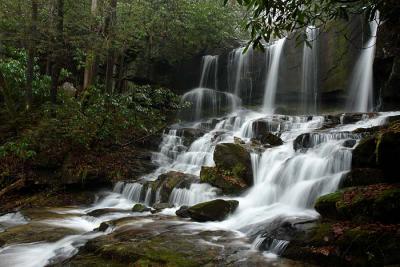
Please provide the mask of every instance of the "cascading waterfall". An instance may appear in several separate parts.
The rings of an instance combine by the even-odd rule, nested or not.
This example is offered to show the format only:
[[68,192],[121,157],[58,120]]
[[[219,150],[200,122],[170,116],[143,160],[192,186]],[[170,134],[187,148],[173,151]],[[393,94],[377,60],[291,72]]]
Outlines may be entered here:
[[231,52],[229,56],[228,67],[228,81],[229,91],[235,95],[240,98],[246,97],[251,98],[252,93],[253,89],[253,82],[251,78],[252,66],[253,54],[253,50],[250,46],[247,51],[244,53],[245,47],[241,47]]
[[218,56],[207,55],[202,58],[202,69],[200,81],[199,88],[210,88],[216,90],[218,89]]
[[286,39],[286,37],[277,41],[276,43],[269,46],[266,53],[267,59],[265,60],[269,63],[268,72],[265,84],[265,89],[263,105],[262,109],[264,113],[271,114],[274,112],[275,106],[275,99],[276,93],[279,77],[279,71],[281,56]]
[[306,28],[306,33],[307,39],[304,45],[303,55],[302,72],[301,99],[301,110],[303,114],[317,114],[318,104],[318,40],[319,30],[314,26],[310,26]]
[[373,66],[375,55],[378,25],[379,25],[379,12],[377,12],[375,16],[375,20],[369,23],[370,31],[371,35],[367,43],[363,47],[359,58],[355,66],[352,76],[352,80],[350,84],[350,94],[346,106],[346,111],[357,112],[367,112],[373,110]]

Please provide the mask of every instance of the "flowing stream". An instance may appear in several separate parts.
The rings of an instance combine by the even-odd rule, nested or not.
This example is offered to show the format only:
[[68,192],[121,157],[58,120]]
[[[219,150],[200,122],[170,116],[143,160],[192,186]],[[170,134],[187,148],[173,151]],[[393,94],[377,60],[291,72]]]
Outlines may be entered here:
[[[285,39],[281,39],[269,46],[266,61],[267,68],[263,107],[257,111],[247,109],[241,106],[241,97],[245,94],[251,94],[251,85],[247,80],[247,73],[251,65],[252,51],[243,55],[243,47],[232,52],[227,67],[230,73],[231,89],[227,92],[218,90],[218,56],[207,56],[203,59],[201,76],[199,86],[183,95],[183,100],[193,103],[185,122],[172,126],[164,133],[158,152],[154,153],[152,160],[159,166],[156,171],[143,177],[143,181],[155,181],[161,174],[177,171],[198,177],[188,186],[173,189],[168,201],[174,208],[165,210],[163,214],[172,217],[179,206],[190,205],[218,198],[230,199],[234,197],[220,195],[219,190],[207,184],[202,184],[198,178],[202,166],[214,166],[213,153],[218,143],[233,143],[236,137],[249,144],[256,135],[261,124],[268,131],[280,136],[285,144],[263,150],[252,150],[251,156],[254,185],[241,195],[233,198],[241,203],[235,213],[222,222],[192,223],[193,229],[221,229],[225,231],[236,231],[252,237],[251,249],[258,249],[265,240],[262,230],[278,221],[292,221],[316,219],[319,215],[313,208],[316,198],[336,190],[343,175],[350,170],[353,148],[345,147],[344,142],[348,140],[359,141],[363,135],[351,133],[358,128],[365,128],[383,124],[387,116],[396,115],[400,113],[381,113],[372,118],[364,117],[359,121],[351,124],[339,124],[331,128],[321,130],[327,117],[317,115],[317,101],[318,95],[317,74],[316,44],[304,48],[303,72],[304,76],[302,95],[306,108],[305,113],[312,113],[314,116],[303,115],[293,116],[274,114],[276,93],[278,89],[279,70]],[[57,263],[74,255],[89,240],[108,233],[114,229],[103,232],[95,230],[104,222],[130,216],[144,217],[140,223],[146,224],[152,221],[152,216],[149,212],[135,213],[130,211],[135,203],[142,203],[149,206],[161,201],[160,189],[155,192],[144,186],[143,182],[120,182],[115,185],[113,192],[106,192],[90,207],[71,208],[48,211],[54,214],[62,214],[66,217],[36,221],[38,224],[71,229],[77,232],[54,242],[41,242],[14,244],[0,248],[0,266],[43,266],[53,263]],[[365,111],[369,109],[365,104],[365,99],[370,97],[369,87],[363,85],[369,81],[371,59],[374,53],[372,48],[364,51],[359,63],[368,67],[360,87],[354,85],[362,105],[356,105],[356,111]],[[19,225],[32,223],[20,213],[1,215],[0,222],[3,230]],[[268,256],[278,255],[287,247],[289,240],[273,240],[267,246]],[[306,149],[295,150],[296,137],[303,134],[310,134],[310,139]],[[89,214],[97,209],[114,209],[102,216],[94,217]],[[310,27],[306,31],[312,43],[316,40],[318,30]],[[192,133],[192,141],[188,142],[187,132]],[[372,28],[372,32],[376,35],[376,28]],[[369,42],[375,42],[374,36]]]

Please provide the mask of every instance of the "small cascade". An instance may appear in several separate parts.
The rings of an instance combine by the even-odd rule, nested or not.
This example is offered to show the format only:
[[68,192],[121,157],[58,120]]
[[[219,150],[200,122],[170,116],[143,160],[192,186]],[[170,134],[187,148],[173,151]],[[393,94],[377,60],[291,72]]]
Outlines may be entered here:
[[365,112],[372,111],[373,107],[373,66],[375,55],[377,37],[377,33],[379,22],[379,12],[377,12],[375,16],[375,20],[369,23],[370,31],[371,35],[367,43],[363,47],[359,58],[356,64],[352,75],[352,79],[349,90],[350,94],[348,100],[346,104],[346,110],[352,112]]
[[319,30],[315,26],[310,26],[306,28],[307,41],[304,45],[303,55],[302,72],[301,99],[301,110],[303,114],[317,114],[318,108],[318,67],[318,56]]
[[185,109],[180,116],[190,121],[197,121],[202,118],[219,116],[223,114],[228,113],[233,111],[239,106],[241,102],[239,98],[231,93],[218,91],[207,88],[197,88],[188,92],[182,96],[182,102],[189,102],[192,104],[189,110]]
[[174,188],[170,196],[169,203],[174,205],[181,206],[190,206],[217,198],[218,190],[215,188],[207,184],[192,184],[189,189],[183,188]]
[[215,90],[218,90],[218,56],[207,55],[202,58],[202,69],[200,81],[199,88],[211,88]]
[[250,46],[247,51],[244,53],[245,47],[241,47],[231,52],[229,56],[228,67],[228,81],[229,91],[239,98],[247,97],[245,98],[251,98],[252,93],[253,89],[253,81],[251,76],[252,70],[253,50]]
[[274,112],[275,106],[275,99],[277,88],[279,77],[279,70],[282,53],[286,38],[278,40],[275,44],[270,45],[267,50],[266,55],[267,56],[266,61],[268,64],[268,73],[266,77],[264,98],[263,105],[262,109],[264,113],[271,114]]

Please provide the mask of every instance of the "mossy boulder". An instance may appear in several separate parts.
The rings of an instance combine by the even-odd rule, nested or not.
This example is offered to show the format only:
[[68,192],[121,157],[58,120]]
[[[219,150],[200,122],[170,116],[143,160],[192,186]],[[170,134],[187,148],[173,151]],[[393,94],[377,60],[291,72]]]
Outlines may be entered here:
[[356,169],[352,169],[349,173],[345,174],[341,181],[340,186],[341,188],[357,186],[362,186],[374,184],[383,183],[386,181],[384,177],[383,171],[379,169],[367,168],[354,168]]
[[252,128],[253,136],[256,137],[265,133],[270,132],[276,132],[279,130],[280,126],[280,122],[278,121],[270,121],[259,119],[261,120],[257,120],[252,123]]
[[307,231],[299,232],[293,236],[282,256],[292,259],[299,260],[325,266],[383,266],[400,263],[400,256],[398,252],[400,248],[400,235],[397,229],[397,225],[369,224],[357,224],[347,221],[342,222],[320,222]]
[[361,187],[348,188],[341,191],[323,196],[318,199],[315,205],[315,209],[321,214],[323,218],[358,221],[359,222],[373,222],[377,221],[385,223],[396,223],[400,222],[400,187],[398,186],[387,184],[378,184]]
[[200,175],[200,181],[203,183],[207,183],[211,185],[220,189],[225,194],[239,194],[248,188],[248,184],[240,177],[242,177],[241,173],[246,169],[238,163],[236,168],[232,171],[223,171],[216,167],[202,167]]
[[214,152],[214,161],[218,169],[224,173],[232,174],[239,178],[243,179],[248,185],[253,185],[253,176],[250,153],[242,146],[237,144],[227,143],[223,143],[217,145]]
[[239,202],[235,200],[231,200],[227,201],[221,199],[217,199],[212,201],[200,203],[191,207],[187,210],[190,217],[194,220],[202,222],[211,221],[221,221],[227,218],[231,214],[235,211],[239,204]]

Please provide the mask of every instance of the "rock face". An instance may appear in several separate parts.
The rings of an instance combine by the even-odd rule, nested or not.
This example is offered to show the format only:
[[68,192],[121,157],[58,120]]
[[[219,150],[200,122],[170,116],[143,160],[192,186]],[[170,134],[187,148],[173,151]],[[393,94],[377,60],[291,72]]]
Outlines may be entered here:
[[358,222],[373,222],[377,221],[385,223],[395,223],[400,221],[400,187],[395,185],[383,184],[379,184],[362,187],[356,187],[347,189],[320,197],[315,204],[315,208],[323,217],[338,220],[350,220]]
[[376,167],[382,170],[387,178],[394,182],[398,181],[399,174],[398,173],[398,159],[395,155],[400,155],[400,121],[395,121],[386,128],[382,129],[372,136],[361,140],[354,150],[353,155],[352,164],[353,168],[367,168]]
[[201,203],[191,207],[187,210],[189,217],[194,220],[202,222],[209,221],[222,221],[237,209],[239,202],[235,200],[231,200],[227,201],[221,199],[217,199],[212,201]]
[[378,169],[366,168],[357,168],[352,170],[343,177],[340,186],[341,188],[357,186],[362,186],[374,184],[382,183],[386,182],[382,170]]
[[214,160],[217,168],[225,172],[229,172],[242,179],[249,185],[253,185],[253,175],[252,170],[250,153],[246,149],[240,145],[228,143],[223,143],[216,146],[214,153]]

